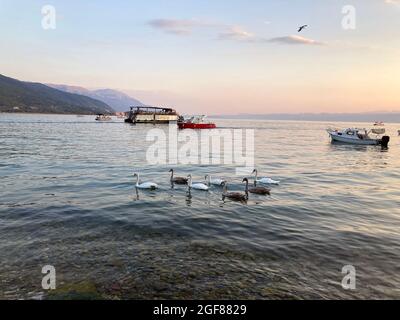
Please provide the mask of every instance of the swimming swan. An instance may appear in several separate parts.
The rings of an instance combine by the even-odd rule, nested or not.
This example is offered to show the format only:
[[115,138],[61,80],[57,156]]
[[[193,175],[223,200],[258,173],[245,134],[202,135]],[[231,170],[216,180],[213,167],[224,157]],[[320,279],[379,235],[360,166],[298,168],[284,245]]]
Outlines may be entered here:
[[158,185],[155,183],[151,182],[139,183],[139,174],[135,172],[134,177],[136,177],[136,183],[135,187],[139,189],[147,189],[154,190],[158,188]]
[[170,180],[172,184],[173,183],[180,185],[186,185],[188,183],[188,179],[183,177],[174,177],[174,171],[175,170],[171,169],[168,171],[171,172],[171,176]]
[[262,187],[253,187],[249,188],[249,182],[247,178],[245,178],[244,177],[243,182],[246,182],[246,193],[250,193],[264,195],[270,195],[270,191],[272,191],[268,188]]
[[202,183],[198,183],[192,184],[192,177],[189,173],[188,178],[188,184],[189,192],[192,189],[206,191],[210,190],[208,189],[210,188],[206,185]]
[[216,179],[211,178],[211,176],[210,175],[206,175],[205,177],[206,183],[207,181],[208,186],[213,185],[222,186],[224,182],[225,184],[226,182],[226,181],[221,179],[215,178]]
[[277,181],[270,178],[265,178],[257,179],[258,175],[258,172],[255,168],[254,171],[251,173],[255,174],[255,182],[259,182],[264,184],[268,184],[279,185],[280,183],[280,181]]
[[227,189],[227,184],[225,183],[223,183],[223,194],[222,192],[223,199],[226,198],[228,198],[234,201],[246,202],[248,198],[247,194],[245,194],[238,192],[228,192]]

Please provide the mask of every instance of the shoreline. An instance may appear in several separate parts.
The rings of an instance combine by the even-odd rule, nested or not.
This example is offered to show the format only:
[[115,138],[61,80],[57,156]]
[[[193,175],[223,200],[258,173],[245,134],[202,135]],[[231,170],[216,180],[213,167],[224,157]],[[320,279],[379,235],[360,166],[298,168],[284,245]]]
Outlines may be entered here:
[[[266,118],[252,118],[250,114],[241,118],[240,119],[240,115],[234,115],[230,116],[226,115],[211,115],[207,118],[215,120],[227,120],[240,121],[271,122],[313,122],[330,123],[334,122],[341,123],[366,123],[370,124],[376,122],[373,120],[358,120],[348,119],[350,120],[342,119],[300,119]],[[53,115],[64,116],[96,116],[97,114],[66,113],[50,113],[12,112],[6,112],[0,111],[0,114],[19,115],[42,115],[49,116]],[[389,124],[400,124],[400,119],[397,121],[383,121],[384,123]],[[400,116],[400,113],[395,113],[395,114]],[[390,112],[386,115],[390,116]],[[116,115],[111,114],[112,117]],[[259,116],[262,117],[262,115]]]

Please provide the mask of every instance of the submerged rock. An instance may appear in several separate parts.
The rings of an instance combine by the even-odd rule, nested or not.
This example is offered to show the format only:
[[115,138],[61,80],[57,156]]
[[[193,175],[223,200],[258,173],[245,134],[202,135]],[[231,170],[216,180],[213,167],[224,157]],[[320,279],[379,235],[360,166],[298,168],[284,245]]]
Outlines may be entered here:
[[95,300],[104,298],[100,292],[98,291],[97,286],[92,282],[87,281],[71,284],[63,285],[56,289],[57,290],[49,291],[46,296],[46,299],[51,300]]

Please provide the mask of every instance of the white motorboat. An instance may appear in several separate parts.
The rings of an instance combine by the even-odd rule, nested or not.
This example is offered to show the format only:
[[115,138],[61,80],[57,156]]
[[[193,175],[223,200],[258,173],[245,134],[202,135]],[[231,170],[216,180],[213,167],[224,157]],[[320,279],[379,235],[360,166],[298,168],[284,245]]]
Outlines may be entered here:
[[390,138],[389,136],[383,136],[386,132],[384,126],[376,126],[372,129],[358,128],[348,128],[343,130],[337,129],[327,129],[332,141],[360,145],[381,145],[386,148],[389,142]]
[[100,114],[94,119],[97,121],[110,121],[113,119],[110,116],[102,114]]

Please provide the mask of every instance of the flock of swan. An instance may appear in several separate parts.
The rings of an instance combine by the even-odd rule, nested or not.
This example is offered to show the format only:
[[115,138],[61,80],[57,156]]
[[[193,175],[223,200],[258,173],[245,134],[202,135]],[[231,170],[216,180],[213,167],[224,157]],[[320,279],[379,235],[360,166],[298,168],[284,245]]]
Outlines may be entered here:
[[[249,182],[248,178],[244,178],[242,182],[246,184],[245,191],[244,193],[238,192],[228,192],[227,187],[227,181],[222,179],[217,178],[213,178],[209,175],[205,175],[205,182],[197,183],[193,183],[191,173],[186,177],[180,177],[174,176],[174,171],[172,168],[169,172],[171,173],[170,181],[173,186],[174,184],[181,185],[187,185],[189,194],[192,189],[197,190],[204,191],[208,191],[211,185],[218,186],[222,187],[222,197],[237,201],[247,201],[249,193],[257,194],[262,195],[269,195],[271,190],[263,186],[257,186],[257,182],[258,183],[269,185],[279,185],[280,181],[277,181],[270,178],[265,177],[258,179],[258,172],[255,168],[252,173],[254,176],[254,187],[249,187]],[[136,189],[140,189],[157,190],[159,187],[157,183],[151,182],[141,182],[139,174],[135,172],[134,177],[136,177]]]

